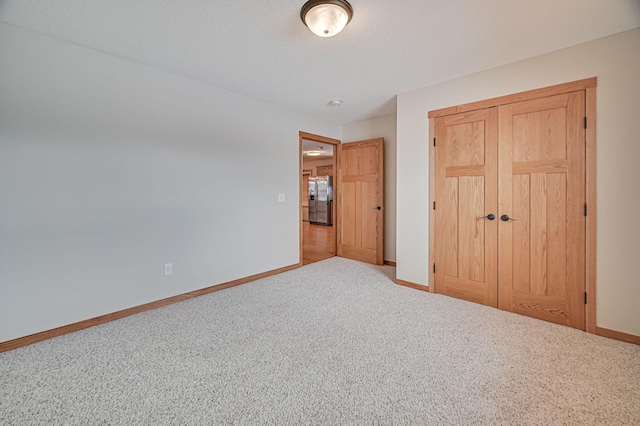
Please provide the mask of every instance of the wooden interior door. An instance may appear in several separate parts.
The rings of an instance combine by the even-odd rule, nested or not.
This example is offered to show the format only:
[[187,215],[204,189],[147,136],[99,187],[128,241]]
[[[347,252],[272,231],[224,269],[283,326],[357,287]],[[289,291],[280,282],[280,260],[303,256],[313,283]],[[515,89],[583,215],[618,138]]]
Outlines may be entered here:
[[584,128],[585,106],[584,90],[499,107],[499,216],[507,215],[512,219],[499,222],[499,308],[578,328],[585,329],[585,206],[585,132]]
[[384,263],[383,254],[384,222],[383,210],[384,190],[383,161],[384,156],[383,147],[383,138],[374,139],[337,145],[339,152],[337,182],[339,200],[338,204],[337,249],[339,256],[380,265]]
[[436,198],[435,265],[435,291],[444,294],[496,307],[497,303],[497,140],[497,108],[482,110],[436,118]]

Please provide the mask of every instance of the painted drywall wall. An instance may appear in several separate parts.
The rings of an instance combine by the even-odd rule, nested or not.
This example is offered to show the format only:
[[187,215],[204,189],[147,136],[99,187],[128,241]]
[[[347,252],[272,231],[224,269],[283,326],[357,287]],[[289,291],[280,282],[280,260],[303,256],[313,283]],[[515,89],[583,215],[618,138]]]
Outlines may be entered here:
[[[299,130],[340,139],[341,127],[127,60],[0,23],[0,342],[182,293],[298,263],[299,259]],[[173,263],[173,275],[164,276],[164,263]],[[278,193],[286,193],[286,202],[278,203]]]
[[385,204],[384,217],[384,260],[396,262],[396,123],[397,119],[396,114],[392,114],[371,119],[354,122],[346,125],[342,126],[343,143],[351,142],[382,137],[384,138],[384,200]]
[[640,111],[640,28],[559,51],[403,94],[398,96],[398,177],[397,210],[398,236],[397,253],[398,259],[397,278],[421,284],[428,284],[428,227],[429,153],[427,112],[432,110],[553,85],[591,77],[598,77],[597,98],[597,326],[640,336],[640,261],[640,228],[637,224],[637,216],[640,209],[637,172],[640,161],[640,135],[637,124]]

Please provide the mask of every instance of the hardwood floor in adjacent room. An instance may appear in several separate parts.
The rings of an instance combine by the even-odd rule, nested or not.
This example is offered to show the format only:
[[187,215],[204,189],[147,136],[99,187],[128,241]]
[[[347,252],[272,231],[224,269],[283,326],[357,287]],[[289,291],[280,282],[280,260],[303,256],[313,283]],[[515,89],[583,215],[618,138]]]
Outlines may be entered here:
[[303,263],[304,265],[333,257],[335,254],[335,244],[334,227],[332,226],[313,225],[306,221],[303,221]]

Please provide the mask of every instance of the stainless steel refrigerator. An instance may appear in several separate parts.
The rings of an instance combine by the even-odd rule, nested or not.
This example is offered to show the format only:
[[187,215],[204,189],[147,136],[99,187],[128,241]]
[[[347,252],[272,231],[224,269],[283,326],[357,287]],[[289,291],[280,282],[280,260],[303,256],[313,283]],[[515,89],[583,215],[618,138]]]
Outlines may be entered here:
[[308,181],[309,183],[309,221],[311,224],[331,226],[332,225],[333,207],[333,198],[332,177],[328,175],[324,176],[310,177]]

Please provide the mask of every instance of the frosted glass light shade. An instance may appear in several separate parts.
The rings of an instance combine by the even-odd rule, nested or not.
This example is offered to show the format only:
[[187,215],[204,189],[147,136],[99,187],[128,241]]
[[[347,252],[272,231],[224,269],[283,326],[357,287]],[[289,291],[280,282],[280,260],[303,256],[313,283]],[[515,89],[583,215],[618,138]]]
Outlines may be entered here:
[[351,6],[345,0],[311,0],[304,5],[301,12],[301,17],[306,26],[315,34],[322,37],[330,37],[340,33],[351,19],[353,12]]

